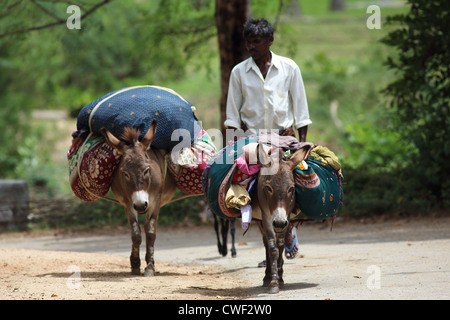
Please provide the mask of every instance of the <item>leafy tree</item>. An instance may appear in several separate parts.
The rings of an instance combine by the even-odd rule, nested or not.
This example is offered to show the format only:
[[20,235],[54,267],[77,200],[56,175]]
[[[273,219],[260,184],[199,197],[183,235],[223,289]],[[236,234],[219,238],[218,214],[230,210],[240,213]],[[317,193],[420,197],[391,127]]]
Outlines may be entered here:
[[181,1],[177,0],[137,2],[130,1],[90,0],[75,0],[70,2],[81,7],[81,29],[69,30],[66,25],[68,2],[63,0],[47,1],[37,0],[31,1],[7,0],[0,9],[0,178],[21,176],[15,169],[24,162],[22,151],[35,144],[27,137],[33,137],[33,141],[40,140],[30,126],[30,113],[35,109],[70,109],[76,114],[78,109],[103,94],[121,87],[138,83],[159,84],[183,77],[190,56],[195,53],[204,54],[208,39],[215,36],[214,13],[214,4],[209,1]]
[[450,203],[450,137],[449,133],[450,125],[450,31],[449,27],[450,15],[450,2],[446,0],[408,0],[412,7],[407,14],[399,15],[388,19],[391,23],[397,22],[402,25],[384,38],[383,42],[397,49],[398,53],[396,58],[390,57],[387,61],[388,66],[397,71],[397,80],[389,84],[384,91],[391,97],[390,105],[392,121],[404,139],[413,143],[417,149],[418,153],[410,155],[404,154],[405,161],[410,161],[410,169],[409,174],[427,190],[431,191],[441,204],[448,207]]

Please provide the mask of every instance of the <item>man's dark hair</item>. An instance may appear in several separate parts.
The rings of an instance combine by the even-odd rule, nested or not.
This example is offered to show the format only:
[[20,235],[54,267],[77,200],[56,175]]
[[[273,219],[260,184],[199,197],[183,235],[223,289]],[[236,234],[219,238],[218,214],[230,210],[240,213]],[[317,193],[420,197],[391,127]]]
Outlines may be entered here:
[[274,30],[272,26],[266,19],[262,18],[260,19],[251,19],[246,22],[244,26],[244,32],[243,30],[244,36],[245,38],[257,36],[260,36],[264,38],[269,38],[267,37],[273,36]]

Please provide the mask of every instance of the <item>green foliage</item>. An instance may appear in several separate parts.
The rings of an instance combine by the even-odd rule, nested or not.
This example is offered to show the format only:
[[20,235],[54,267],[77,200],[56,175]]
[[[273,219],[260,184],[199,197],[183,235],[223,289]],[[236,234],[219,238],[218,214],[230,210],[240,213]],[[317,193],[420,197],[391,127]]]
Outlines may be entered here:
[[122,206],[103,200],[92,202],[82,202],[76,199],[71,199],[57,200],[53,199],[52,201],[48,202],[44,200],[35,201],[31,203],[33,213],[32,218],[28,226],[29,229],[43,229],[66,228],[75,226],[80,227],[98,227],[109,226],[113,227],[118,226],[127,225],[127,218],[124,210]]
[[441,204],[448,207],[450,203],[450,187],[448,180],[450,173],[450,137],[449,133],[450,123],[450,36],[448,25],[450,18],[450,2],[445,0],[439,1],[410,0],[411,8],[409,13],[388,19],[392,22],[400,23],[401,27],[389,34],[383,42],[397,49],[397,54],[396,58],[390,57],[387,61],[387,65],[397,72],[397,79],[386,87],[385,92],[391,97],[390,106],[390,112],[395,129],[399,132],[403,139],[413,144],[418,152],[411,158],[410,169],[421,183],[424,189],[431,190]]
[[[128,223],[127,217],[124,209],[121,205],[104,200],[100,200],[92,202],[83,202],[73,197],[65,200],[55,199],[48,201],[44,199],[35,200],[31,201],[32,219],[28,226],[31,229],[41,229],[66,228],[75,226],[80,227],[126,226]],[[199,223],[198,210],[198,201],[200,197],[191,197],[180,201],[176,201],[161,208],[158,220],[158,225],[173,225],[178,223],[182,224],[188,222],[195,223]],[[139,221],[143,224],[145,219],[145,215],[139,215]],[[181,195],[178,191],[176,195]],[[108,196],[113,197],[112,193]]]
[[331,59],[326,53],[319,51],[314,56],[307,59],[304,65],[308,74],[310,80],[317,81],[319,85],[318,90],[320,93],[319,101],[323,103],[328,103],[333,100],[343,100],[341,99],[347,88],[347,83],[346,81],[352,72],[351,68],[351,64],[335,59]]
[[[352,168],[367,171],[391,170],[404,167],[405,161],[414,150],[409,144],[402,141],[400,135],[393,129],[386,112],[385,101],[379,93],[385,84],[390,75],[382,65],[381,61],[371,57],[381,53],[377,50],[363,57],[339,58],[333,58],[320,51],[303,64],[303,72],[304,78],[309,80],[307,86],[310,111],[314,122],[311,127],[319,130],[318,138],[331,148],[339,153],[345,168]],[[339,107],[336,111],[335,119],[333,119],[330,103],[334,100]],[[330,127],[330,122],[335,124]]]
[[390,213],[401,214],[415,214],[418,212],[428,212],[435,208],[434,204],[437,200],[435,196],[429,190],[423,189],[416,177],[407,174],[400,169],[394,170],[377,170],[379,171],[355,169],[348,168],[344,173],[343,187],[344,189],[344,205],[338,214],[355,217]]
[[[166,225],[170,225],[175,223],[192,222],[198,222],[199,218],[198,213],[202,208],[198,205],[199,200],[203,198],[203,196],[193,196],[182,200],[173,202],[165,206],[160,209],[160,214],[158,220],[161,224]],[[177,190],[175,197],[183,194]]]
[[371,122],[362,120],[362,121],[349,124],[346,128],[348,147],[345,149],[347,153],[343,159],[344,167],[349,168],[357,168],[362,171],[378,173],[381,169],[386,172],[394,172],[403,168],[408,164],[411,157],[415,155],[416,151],[413,147],[400,143],[400,135],[395,131],[386,129],[383,125],[375,125]]
[[[81,107],[108,92],[124,86],[140,84],[156,84],[164,86],[166,82],[183,79],[190,57],[195,56],[200,59],[212,51],[207,40],[215,35],[214,20],[214,3],[209,1],[112,1],[81,21],[81,29],[69,30],[64,23],[50,28],[0,38],[0,178],[29,178],[31,171],[27,163],[32,160],[36,163],[36,143],[41,138],[30,126],[31,111],[35,109],[65,109],[76,115]],[[6,1],[0,9],[0,34],[26,28],[46,25],[57,20],[65,20],[70,16],[66,11],[69,4],[65,1]],[[79,5],[83,10],[100,1],[86,1],[74,0],[70,4]],[[44,158],[39,161],[39,165],[49,160]]]

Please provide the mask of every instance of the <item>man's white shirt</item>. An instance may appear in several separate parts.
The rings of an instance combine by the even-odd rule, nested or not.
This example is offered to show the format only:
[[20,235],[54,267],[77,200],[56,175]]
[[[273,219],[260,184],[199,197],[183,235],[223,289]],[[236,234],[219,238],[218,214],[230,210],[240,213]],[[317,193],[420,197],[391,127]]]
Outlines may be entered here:
[[311,124],[305,90],[300,70],[296,63],[291,59],[277,55],[272,52],[271,64],[265,79],[252,57],[234,66],[231,73],[227,99],[225,127],[241,128],[242,121],[252,133],[256,133],[258,129],[277,129],[282,130],[292,126],[296,129]]

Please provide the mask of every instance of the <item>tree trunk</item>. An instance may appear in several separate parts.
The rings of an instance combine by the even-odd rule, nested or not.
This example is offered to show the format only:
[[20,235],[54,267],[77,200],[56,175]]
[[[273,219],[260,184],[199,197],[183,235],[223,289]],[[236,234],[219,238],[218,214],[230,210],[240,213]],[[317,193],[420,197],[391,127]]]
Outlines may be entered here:
[[345,9],[345,0],[331,0],[330,7],[331,11],[337,11]]
[[215,14],[218,39],[221,74],[221,97],[220,102],[221,130],[225,140],[225,128],[223,123],[226,119],[226,102],[228,91],[229,80],[231,71],[234,66],[245,59],[248,55],[243,37],[243,27],[249,16],[250,10],[250,0],[216,0],[216,10]]

